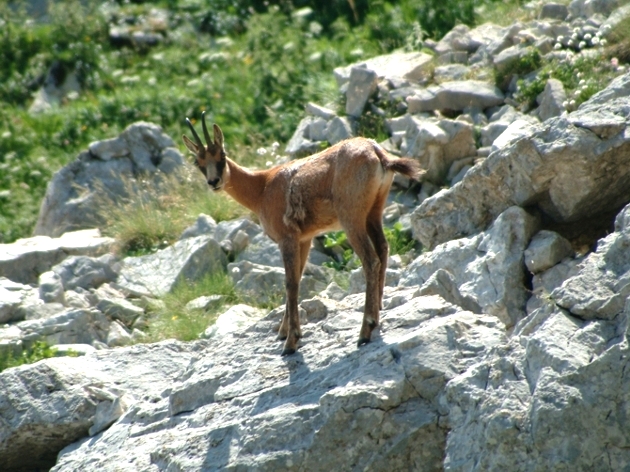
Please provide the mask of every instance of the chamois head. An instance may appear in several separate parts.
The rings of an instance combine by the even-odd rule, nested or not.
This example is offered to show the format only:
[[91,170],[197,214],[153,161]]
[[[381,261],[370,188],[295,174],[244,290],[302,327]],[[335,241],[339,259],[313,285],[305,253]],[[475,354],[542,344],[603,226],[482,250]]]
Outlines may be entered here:
[[204,175],[208,184],[216,191],[221,189],[226,182],[226,154],[223,145],[223,134],[218,125],[213,124],[214,139],[212,140],[207,129],[205,119],[205,112],[202,113],[202,126],[207,145],[205,147],[188,117],[186,120],[196,141],[190,140],[187,136],[183,135],[183,139],[186,146],[196,157],[195,162],[196,165]]

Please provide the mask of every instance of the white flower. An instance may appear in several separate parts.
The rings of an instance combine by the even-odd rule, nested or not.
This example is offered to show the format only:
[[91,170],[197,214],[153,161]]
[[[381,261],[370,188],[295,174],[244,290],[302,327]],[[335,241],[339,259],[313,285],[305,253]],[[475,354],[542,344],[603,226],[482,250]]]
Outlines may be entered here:
[[562,104],[563,108],[567,109],[569,105],[569,101],[565,100]]
[[[579,85],[583,85],[587,82],[586,81],[585,79],[581,79],[578,84]],[[580,77],[580,75],[577,76]]]
[[588,33],[584,35],[584,39],[586,40],[590,40],[592,37],[593,36],[589,33]]
[[267,150],[263,147],[261,147],[257,149],[256,153],[261,156],[267,154]]
[[571,100],[569,103],[569,106],[573,108],[574,106],[575,108],[576,102],[575,100]]
[[559,50],[563,47],[562,46],[561,43],[557,43],[554,45],[554,49]]
[[586,47],[586,43],[585,41],[581,41],[578,45],[579,50],[580,49],[584,49]]

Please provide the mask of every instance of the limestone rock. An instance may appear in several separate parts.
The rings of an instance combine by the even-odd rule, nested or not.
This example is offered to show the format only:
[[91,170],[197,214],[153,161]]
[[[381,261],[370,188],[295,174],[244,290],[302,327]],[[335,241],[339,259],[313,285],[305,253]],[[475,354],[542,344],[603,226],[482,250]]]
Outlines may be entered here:
[[335,77],[339,86],[340,87],[349,81],[352,68],[359,66],[374,72],[378,78],[397,79],[404,79],[410,81],[416,82],[428,75],[432,58],[429,54],[418,52],[411,52],[409,53],[397,53],[379,56],[357,63],[348,66],[336,68],[334,72]]
[[[539,125],[532,126],[526,134],[509,142],[506,146],[492,153],[484,162],[470,170],[457,186],[426,199],[411,215],[415,236],[427,247],[431,248],[444,241],[477,233],[509,205],[534,205],[550,220],[559,223],[570,223],[621,207],[628,201],[627,195],[630,172],[630,143],[624,131],[627,124],[624,111],[628,105],[628,99],[618,95],[630,85],[630,73],[613,81],[610,87],[595,95],[592,102],[587,102],[569,116],[552,118]],[[484,188],[493,188],[492,192],[484,193]],[[604,186],[599,185],[603,181],[608,183]]]
[[459,81],[445,82],[439,85],[430,87],[416,95],[412,96],[407,99],[409,113],[415,113],[436,110],[463,110],[470,107],[484,109],[504,103],[504,95],[498,88],[485,82],[479,81],[469,80],[467,81]]
[[237,334],[253,324],[265,314],[265,311],[242,304],[231,307],[218,317],[215,322],[204,331],[202,337],[209,338],[213,337],[222,338],[230,334],[239,335]]
[[[99,406],[127,393],[132,397],[148,404],[160,398],[153,392],[168,388],[194,356],[195,347],[172,341],[157,344],[136,346],[111,352],[97,352],[75,358],[58,358],[5,371],[0,374],[1,405],[0,416],[3,426],[0,430],[0,468],[4,471],[47,469],[54,465],[59,451],[64,447],[87,436],[90,429],[95,423]],[[135,460],[129,456],[128,461],[133,464]]]
[[116,283],[125,290],[138,295],[153,296],[161,296],[172,290],[177,283],[186,280],[196,280],[209,273],[224,269],[227,262],[227,258],[216,241],[209,236],[198,236],[178,241],[173,245],[150,255],[123,259],[121,269]]
[[367,101],[376,90],[377,86],[377,74],[373,71],[366,68],[358,67],[353,67],[350,74],[348,86],[346,93],[346,113],[355,118],[361,115],[365,106]]
[[111,254],[107,254],[97,258],[92,258],[85,256],[72,256],[67,258],[63,261],[52,268],[52,270],[59,278],[65,290],[71,290],[79,287],[85,289],[96,288],[104,283],[116,280],[119,268],[117,258]]
[[548,80],[539,102],[538,115],[542,122],[552,117],[561,115],[565,110],[563,104],[566,100],[566,94],[564,90],[564,87],[559,80],[550,78]]
[[524,253],[525,263],[529,271],[535,274],[547,270],[565,258],[571,256],[573,252],[570,242],[558,234],[552,231],[543,230],[536,234],[531,241]]
[[571,313],[584,319],[613,319],[624,311],[630,292],[630,260],[628,248],[630,244],[630,206],[626,206],[615,220],[615,232],[598,242],[596,251],[588,255],[579,265],[579,273],[568,279],[559,287],[552,292],[551,296],[559,306],[567,309]]
[[38,235],[58,236],[69,231],[98,226],[103,223],[103,218],[99,214],[99,206],[103,205],[101,193],[106,192],[113,202],[128,196],[134,189],[134,179],[138,172],[157,186],[165,174],[171,174],[181,169],[183,164],[183,159],[171,138],[164,134],[159,126],[150,123],[138,122],[127,127],[118,137],[90,144],[89,150],[80,154],[77,159],[57,172],[49,183],[40,211],[34,233]]
[[20,283],[37,283],[40,274],[48,271],[54,266],[70,255],[80,255],[94,257],[102,255],[110,251],[114,244],[114,238],[102,237],[98,229],[91,229],[66,233],[58,238],[51,238],[47,236],[39,236],[21,239],[13,243],[7,244],[0,244],[0,277],[5,277]]

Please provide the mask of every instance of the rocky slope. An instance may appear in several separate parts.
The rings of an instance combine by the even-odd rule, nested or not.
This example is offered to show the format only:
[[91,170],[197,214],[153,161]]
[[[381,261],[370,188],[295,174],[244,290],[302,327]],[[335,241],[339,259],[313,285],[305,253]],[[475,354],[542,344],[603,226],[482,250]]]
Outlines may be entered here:
[[[301,319],[305,336],[297,354],[282,359],[275,332],[283,307],[265,313],[243,304],[226,311],[198,342],[124,345],[142,341],[148,301],[169,292],[177,281],[227,267],[244,299],[267,303],[282,295],[283,275],[277,248],[247,219],[218,223],[203,214],[176,244],[149,256],[117,260],[110,252],[113,242],[95,230],[81,229],[97,203],[95,182],[119,168],[130,174],[142,170],[159,185],[162,174],[176,171],[184,162],[169,137],[151,124],[134,124],[120,137],[94,145],[52,180],[35,237],[0,247],[0,348],[17,353],[37,339],[81,352],[80,358],[61,357],[7,370],[0,374],[0,466],[2,470],[237,470],[623,470],[630,461],[627,423],[630,295],[630,74],[623,74],[575,111],[550,79],[535,108],[527,113],[512,106],[513,92],[478,80],[456,80],[479,64],[501,67],[529,47],[570,59],[597,50],[595,43],[577,49],[563,39],[567,31],[604,39],[607,26],[625,15],[615,2],[573,1],[569,6],[546,4],[535,22],[503,28],[485,24],[473,30],[459,26],[433,47],[437,60],[420,53],[382,57],[335,71],[348,104],[345,117],[312,103],[286,150],[290,154],[301,154],[352,135],[361,116],[387,102],[399,107],[399,116],[388,120],[390,151],[418,158],[430,172],[420,188],[400,179],[384,216],[389,223],[400,220],[427,249],[407,265],[391,257],[381,326],[368,346],[356,349],[364,297],[361,270],[353,271],[349,291],[341,290],[321,263],[328,257],[315,249],[302,284]],[[194,301],[199,308],[214,301],[210,298]],[[114,180],[105,187],[114,193],[119,187]]]

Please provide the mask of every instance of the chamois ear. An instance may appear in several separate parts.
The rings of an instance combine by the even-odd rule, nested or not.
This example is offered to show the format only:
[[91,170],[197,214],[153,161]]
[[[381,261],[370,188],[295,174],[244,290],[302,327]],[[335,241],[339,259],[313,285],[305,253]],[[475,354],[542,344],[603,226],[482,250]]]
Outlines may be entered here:
[[196,155],[198,155],[199,149],[197,145],[193,142],[185,135],[183,135],[183,140],[185,145],[190,151]]
[[224,149],[223,145],[224,141],[222,130],[221,131],[220,127],[216,124],[213,125],[214,137],[214,141],[215,145],[221,147],[219,148]]

